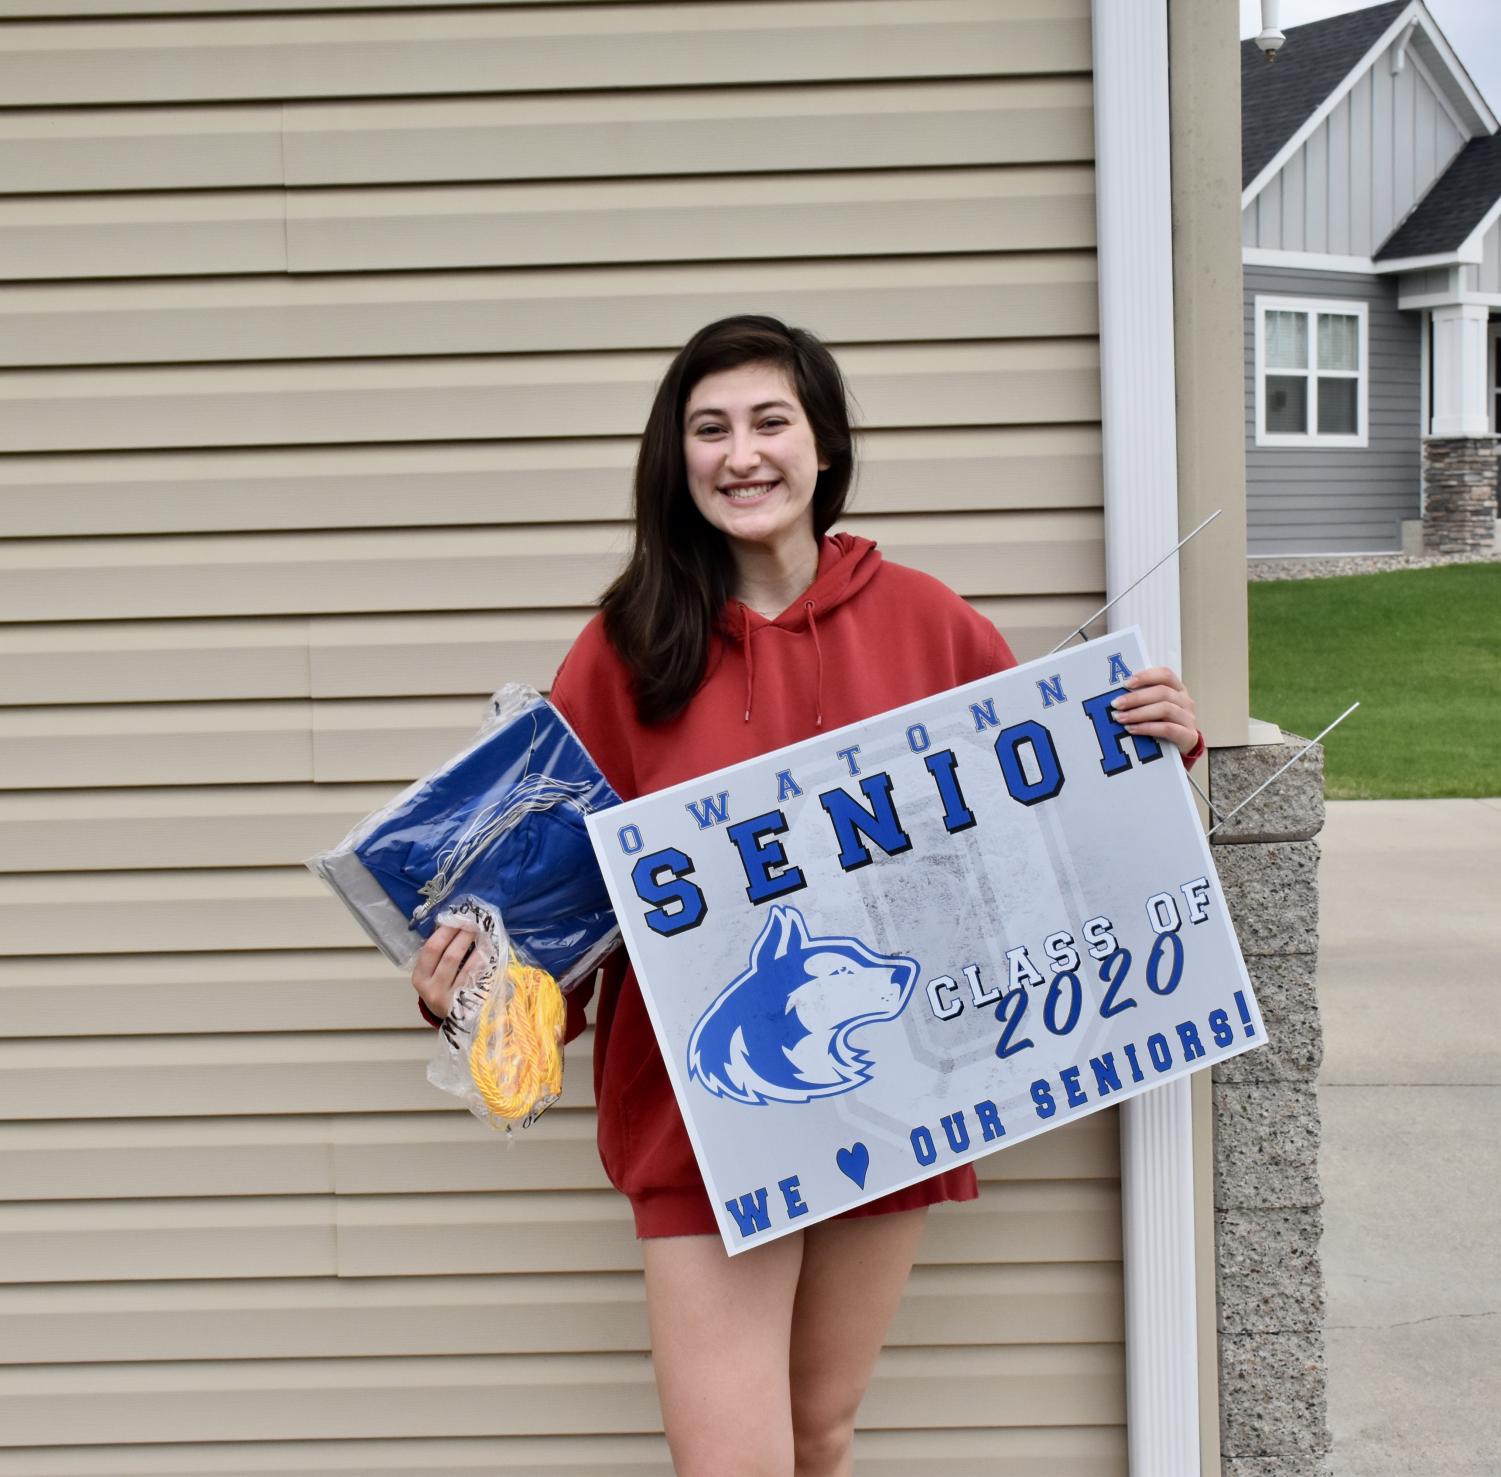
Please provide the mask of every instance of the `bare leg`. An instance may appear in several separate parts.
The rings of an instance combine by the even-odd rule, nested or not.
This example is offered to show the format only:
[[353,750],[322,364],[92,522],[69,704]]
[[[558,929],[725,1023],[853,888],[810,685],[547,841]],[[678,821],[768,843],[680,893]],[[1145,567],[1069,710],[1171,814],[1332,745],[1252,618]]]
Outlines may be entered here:
[[889,1325],[902,1296],[925,1225],[926,1211],[915,1210],[866,1218],[826,1221],[804,1231],[803,1259],[792,1320],[790,1373],[796,1477],[852,1477],[854,1421]]
[[803,1233],[794,1233],[730,1258],[716,1235],[654,1238],[643,1242],[654,1365],[665,1425],[677,1477],[786,1477],[793,1471],[793,1438],[788,1373],[789,1339],[803,1253]]

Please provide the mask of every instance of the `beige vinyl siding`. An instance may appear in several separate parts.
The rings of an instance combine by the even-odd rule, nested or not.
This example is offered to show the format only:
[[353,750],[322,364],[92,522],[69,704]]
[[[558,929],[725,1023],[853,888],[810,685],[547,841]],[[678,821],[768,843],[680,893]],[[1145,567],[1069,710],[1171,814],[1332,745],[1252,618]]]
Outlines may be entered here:
[[[586,1037],[572,1048],[564,1102],[509,1148],[428,1086],[411,991],[299,862],[469,736],[493,685],[547,682],[626,547],[633,448],[656,377],[689,332],[728,311],[768,311],[817,330],[837,348],[867,433],[849,526],[962,591],[1028,656],[1045,651],[1104,599],[1088,0],[877,0],[637,5],[2,0],[0,16],[0,495],[0,1400],[0,1477],[187,1477],[192,1474],[665,1474],[630,1211],[598,1167]],[[1113,1113],[982,1160],[982,1201],[938,1210],[862,1415],[859,1470],[891,1477],[1125,1473],[1119,1165]]]
[[533,13],[521,8],[465,12],[427,6],[358,15],[277,15],[94,21],[65,26],[19,23],[9,28],[0,88],[14,107],[264,99],[288,102],[331,98],[707,86],[1088,71],[1088,9],[1070,0],[1005,0],[780,0],[751,4],[703,4],[583,5]]
[[[667,1477],[670,1471],[659,1438],[635,1435],[593,1437],[425,1439],[393,1441],[286,1441],[270,1446],[236,1442],[134,1446],[97,1451],[81,1447],[26,1457],[26,1467],[11,1465],[0,1451],[0,1474],[9,1477],[234,1477],[302,1477],[306,1474],[342,1474],[346,1477],[494,1477],[495,1473],[537,1472],[549,1477],[601,1477],[602,1473],[639,1477]],[[909,1477],[915,1470],[938,1477],[1032,1477],[1040,1471],[1113,1471],[1114,1446],[1109,1432],[1097,1429],[1067,1430],[1034,1426],[955,1431],[937,1450],[929,1432],[877,1431],[856,1437],[861,1477]]]

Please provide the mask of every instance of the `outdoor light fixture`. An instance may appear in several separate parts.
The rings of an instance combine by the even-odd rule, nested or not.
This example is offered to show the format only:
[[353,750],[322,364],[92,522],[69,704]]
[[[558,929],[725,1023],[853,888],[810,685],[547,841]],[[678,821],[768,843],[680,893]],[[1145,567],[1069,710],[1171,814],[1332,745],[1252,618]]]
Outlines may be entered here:
[[1285,42],[1285,36],[1279,28],[1279,18],[1280,0],[1262,0],[1262,29],[1255,39],[1255,43],[1263,52],[1269,62],[1274,61],[1277,52]]

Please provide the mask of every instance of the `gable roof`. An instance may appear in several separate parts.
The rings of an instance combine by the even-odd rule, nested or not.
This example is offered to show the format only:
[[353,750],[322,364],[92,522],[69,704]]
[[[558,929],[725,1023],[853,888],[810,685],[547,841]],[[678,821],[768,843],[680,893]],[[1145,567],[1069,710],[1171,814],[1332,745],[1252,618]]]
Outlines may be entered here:
[[1250,185],[1317,108],[1323,103],[1408,5],[1411,0],[1388,0],[1382,4],[1287,29],[1287,43],[1274,62],[1268,62],[1252,39],[1241,43],[1243,188]]
[[1471,139],[1428,193],[1374,255],[1377,260],[1417,257],[1455,250],[1460,247],[1501,198],[1501,133]]

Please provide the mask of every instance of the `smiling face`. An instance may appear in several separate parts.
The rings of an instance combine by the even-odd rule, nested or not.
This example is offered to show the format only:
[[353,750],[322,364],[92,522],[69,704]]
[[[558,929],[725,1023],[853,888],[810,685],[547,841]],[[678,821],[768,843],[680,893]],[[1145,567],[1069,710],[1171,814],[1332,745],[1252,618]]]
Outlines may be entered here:
[[683,445],[689,491],[701,516],[734,543],[780,554],[814,543],[812,501],[818,475],[828,464],[820,455],[807,417],[787,374],[776,364],[751,363],[705,376],[693,386],[683,412]]

